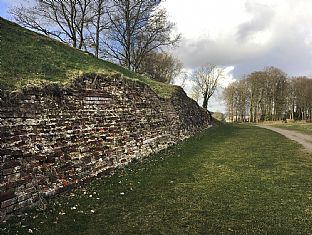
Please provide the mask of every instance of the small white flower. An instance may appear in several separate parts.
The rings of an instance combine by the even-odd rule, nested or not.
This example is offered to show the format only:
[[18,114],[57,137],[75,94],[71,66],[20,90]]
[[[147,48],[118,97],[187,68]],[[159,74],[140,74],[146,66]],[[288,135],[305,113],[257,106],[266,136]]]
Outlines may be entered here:
[[88,196],[91,198],[94,196],[91,194]]
[[95,211],[93,210],[91,210],[91,213],[95,213]]
[[32,229],[28,229],[28,232],[32,234],[33,232],[33,230]]
[[74,206],[70,208],[72,209],[70,210],[74,210],[78,209]]
[[125,195],[125,193],[123,192],[121,192],[120,195]]

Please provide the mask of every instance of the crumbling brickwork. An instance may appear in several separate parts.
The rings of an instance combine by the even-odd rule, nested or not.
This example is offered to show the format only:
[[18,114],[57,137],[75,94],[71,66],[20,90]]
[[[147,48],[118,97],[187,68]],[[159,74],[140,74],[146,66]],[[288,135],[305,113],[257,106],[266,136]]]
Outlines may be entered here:
[[20,92],[13,92],[9,94],[1,94],[0,107],[0,163],[1,169],[0,192],[1,210],[0,219],[13,212],[33,205],[38,201],[39,195],[48,196],[54,195],[74,186],[129,162],[135,158],[141,158],[165,148],[209,126],[209,117],[206,111],[202,109],[192,100],[188,98],[182,89],[177,87],[175,93],[171,99],[164,99],[159,97],[146,85],[140,82],[125,79],[120,76],[109,77],[94,75],[90,75],[76,80],[72,85],[65,87],[54,85],[26,88]]

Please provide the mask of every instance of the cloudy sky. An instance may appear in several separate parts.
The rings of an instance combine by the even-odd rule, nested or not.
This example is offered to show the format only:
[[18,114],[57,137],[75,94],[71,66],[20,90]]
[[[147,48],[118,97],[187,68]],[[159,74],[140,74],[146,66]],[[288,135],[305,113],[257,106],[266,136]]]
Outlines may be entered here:
[[[183,37],[179,47],[174,50],[174,54],[182,61],[187,70],[210,63],[225,67],[227,72],[227,79],[223,83],[223,87],[235,79],[256,70],[260,70],[267,66],[276,66],[290,75],[303,75],[312,76],[312,0],[190,0],[167,0],[162,4],[167,9],[171,21],[176,22],[177,30]],[[19,0],[0,0],[0,15],[6,18],[10,17],[6,12],[9,7],[19,2],[26,2]],[[213,101],[209,109],[223,112],[224,108],[220,102]]]
[[270,65],[279,67],[290,75],[312,75],[312,0],[306,0],[196,0],[189,1],[173,0],[168,0],[164,5],[168,11],[172,21],[176,22],[178,31],[182,33],[183,37],[181,45],[175,52],[188,68],[199,66],[204,62],[212,63],[225,66],[234,66],[234,74],[236,78],[242,75],[264,67]]

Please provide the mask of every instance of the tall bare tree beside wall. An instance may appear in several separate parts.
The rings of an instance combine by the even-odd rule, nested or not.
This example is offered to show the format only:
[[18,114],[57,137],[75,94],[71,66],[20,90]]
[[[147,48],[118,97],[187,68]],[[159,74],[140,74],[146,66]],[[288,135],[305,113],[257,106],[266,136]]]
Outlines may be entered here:
[[73,47],[82,49],[84,45],[85,33],[86,26],[92,17],[90,9],[92,0],[65,0],[67,1],[59,0],[36,0],[34,7],[26,7],[22,6],[13,8],[11,12],[18,23],[26,27],[56,38],[64,42],[70,43]]
[[112,0],[112,7],[108,13],[108,17],[110,22],[108,37],[105,43],[107,54],[110,58],[118,62],[129,69],[135,71],[139,68],[145,56],[150,52],[164,47],[174,45],[179,40],[180,36],[178,35],[172,38],[172,31],[174,27],[174,24],[168,21],[166,12],[162,9],[159,9],[160,0]]
[[206,109],[207,109],[209,100],[215,92],[219,84],[220,78],[221,80],[224,76],[224,70],[214,65],[209,64],[209,65],[204,66],[194,70],[192,76],[193,82],[194,80],[195,85],[193,88],[196,92],[200,94],[203,99],[203,103],[202,107]]
[[89,41],[87,46],[91,47],[92,51],[94,51],[94,55],[97,57],[100,57],[101,47],[101,38],[106,37],[106,35],[102,33],[109,28],[108,27],[107,12],[110,6],[110,0],[92,0],[91,9],[91,13],[92,17],[90,21],[89,21],[87,25],[88,35],[87,39]]

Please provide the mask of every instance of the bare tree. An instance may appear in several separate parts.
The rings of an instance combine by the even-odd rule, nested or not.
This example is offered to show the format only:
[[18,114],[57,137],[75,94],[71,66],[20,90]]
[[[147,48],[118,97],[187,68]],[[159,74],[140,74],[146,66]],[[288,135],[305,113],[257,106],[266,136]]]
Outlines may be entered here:
[[113,4],[108,13],[110,24],[110,29],[108,33],[108,37],[105,42],[108,56],[112,59],[131,70],[136,71],[140,66],[145,56],[152,51],[167,46],[175,45],[175,43],[179,40],[180,36],[178,35],[172,38],[172,31],[174,27],[174,24],[168,21],[166,12],[162,9],[159,9],[160,0],[151,1],[149,0],[112,0]]
[[91,9],[91,13],[92,17],[90,21],[88,22],[87,26],[88,34],[87,38],[88,42],[89,45],[85,45],[91,47],[94,51],[95,56],[98,57],[100,56],[101,46],[101,37],[105,37],[104,33],[103,35],[104,30],[107,30],[108,28],[107,10],[110,8],[110,0],[92,0]]
[[285,95],[286,89],[286,83],[287,75],[281,70],[277,68],[270,66],[272,67],[266,67],[264,71],[266,75],[266,81],[267,85],[266,87],[267,93],[267,97],[269,97],[268,104],[269,110],[266,111],[271,115],[271,119],[274,120],[281,119],[286,108],[286,99]]
[[37,31],[49,36],[55,37],[64,42],[69,42],[73,47],[82,49],[84,42],[84,34],[86,25],[91,18],[90,12],[90,8],[92,0],[69,0],[65,1],[59,0],[36,0],[34,7],[28,7],[22,6],[13,8],[11,12],[18,23],[26,27]]
[[220,78],[221,80],[224,76],[224,70],[214,65],[209,64],[209,65],[204,66],[194,70],[192,76],[193,82],[194,80],[195,85],[193,88],[195,91],[201,95],[203,99],[203,103],[202,107],[206,109],[207,109],[208,103],[208,102],[211,97],[215,92],[219,84]]
[[180,35],[173,36],[172,32],[174,28],[174,24],[169,21],[165,10],[158,7],[162,0],[65,0],[34,0],[35,4],[31,8],[21,5],[10,10],[17,22],[25,27],[32,29],[70,44],[74,47],[80,49],[90,50],[98,57],[103,57],[119,63],[124,66],[134,71],[138,70],[148,53],[160,51],[164,49],[168,46],[173,46],[179,41]]
[[181,72],[183,67],[182,63],[176,58],[171,55],[172,54],[165,53],[149,52],[145,57],[140,66],[138,70],[139,73],[143,73],[148,75],[151,78],[158,81],[168,83],[172,82],[174,78],[178,76]]
[[260,106],[261,103],[263,99],[263,91],[264,89],[262,85],[266,76],[265,72],[261,71],[257,71],[250,74],[246,76],[249,96],[250,102],[249,100],[250,106],[249,113],[250,117],[249,121],[252,122],[258,122],[260,118],[259,116]]
[[237,117],[236,112],[237,110],[236,105],[237,83],[236,81],[225,88],[223,92],[223,98],[227,106],[228,111],[227,112],[228,117],[229,121],[233,122],[237,120],[234,119],[234,117]]
[[296,119],[305,120],[311,120],[312,118],[312,79],[310,79],[306,77],[297,77],[292,80],[293,84],[294,94],[294,101],[295,113]]
[[260,120],[266,121],[279,120],[284,120],[285,118],[301,120],[312,120],[312,79],[305,77],[297,77],[289,79],[283,71],[277,68],[272,67],[268,67],[261,71],[253,72],[240,80],[232,84],[224,90],[223,96],[228,107],[230,119],[234,121],[244,121],[244,117],[249,116],[251,122],[256,122]]
[[246,122],[247,120],[248,113],[250,105],[250,94],[248,91],[248,84],[247,79],[242,79],[237,82],[236,91],[236,102],[235,104],[237,112],[236,115],[236,119],[241,122]]
[[[182,69],[179,75],[180,79],[181,79],[180,86],[184,89],[186,88],[187,82],[187,81],[189,77],[188,73]],[[198,101],[197,99],[196,101]]]

